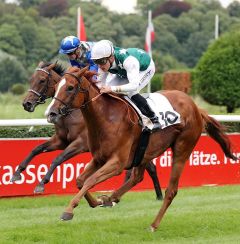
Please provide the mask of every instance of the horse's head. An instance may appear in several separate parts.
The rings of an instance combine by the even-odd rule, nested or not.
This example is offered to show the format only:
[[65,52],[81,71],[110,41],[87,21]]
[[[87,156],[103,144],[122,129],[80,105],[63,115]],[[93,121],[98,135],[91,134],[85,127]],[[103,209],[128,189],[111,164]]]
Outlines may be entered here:
[[35,108],[38,104],[42,104],[45,103],[45,99],[50,98],[48,97],[53,97],[55,92],[55,84],[59,82],[61,78],[61,76],[64,71],[64,70],[61,66],[56,63],[48,63],[40,62],[38,66],[33,74],[30,79],[30,88],[27,95],[24,99],[23,104],[24,109],[29,112],[33,112]]
[[74,67],[70,67],[64,75],[61,80],[56,87],[55,95],[53,100],[48,107],[45,113],[49,122],[53,123],[57,123],[58,119],[62,116],[69,114],[73,109],[79,108],[85,104],[88,100],[89,96],[89,87],[91,86],[89,74],[88,67],[81,69]]

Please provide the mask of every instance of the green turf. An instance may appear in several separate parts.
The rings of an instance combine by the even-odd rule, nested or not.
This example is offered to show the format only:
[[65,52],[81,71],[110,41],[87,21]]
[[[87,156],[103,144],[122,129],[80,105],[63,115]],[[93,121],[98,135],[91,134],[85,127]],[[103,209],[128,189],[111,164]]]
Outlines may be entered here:
[[155,200],[154,192],[150,191],[142,192],[133,192],[127,193],[116,207],[112,208],[97,208],[93,209],[89,207],[84,199],[80,203],[74,212],[74,217],[72,221],[66,222],[59,221],[59,217],[68,203],[72,196],[55,196],[0,199],[0,243],[94,243],[123,243],[127,244],[140,243],[211,243],[240,243],[240,185],[233,186],[209,187],[190,188],[180,189],[176,198],[166,214],[157,232],[153,233],[149,232],[148,228],[159,209],[161,202]]
[[36,107],[34,112],[30,113],[24,110],[22,104],[23,101],[26,94],[22,95],[14,95],[9,92],[10,93],[3,93],[5,94],[0,93],[0,119],[26,119],[41,118],[45,118],[44,113],[48,105],[51,101],[51,99],[48,99],[46,103],[42,105],[40,105]]

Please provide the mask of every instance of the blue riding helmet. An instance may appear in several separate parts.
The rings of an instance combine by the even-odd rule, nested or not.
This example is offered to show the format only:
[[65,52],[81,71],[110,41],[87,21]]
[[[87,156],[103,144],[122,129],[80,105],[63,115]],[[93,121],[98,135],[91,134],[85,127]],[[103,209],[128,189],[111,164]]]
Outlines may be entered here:
[[79,46],[80,45],[80,41],[77,37],[73,36],[68,36],[64,38],[61,42],[59,53],[63,54],[67,54],[72,52],[76,50]]

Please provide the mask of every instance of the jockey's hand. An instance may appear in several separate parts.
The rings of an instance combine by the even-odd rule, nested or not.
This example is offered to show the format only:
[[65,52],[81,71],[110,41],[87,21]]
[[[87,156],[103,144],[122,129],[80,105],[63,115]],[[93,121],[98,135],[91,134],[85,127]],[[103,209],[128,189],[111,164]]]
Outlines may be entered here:
[[107,93],[112,92],[111,87],[103,85],[100,89],[100,93]]
[[99,81],[97,79],[97,75],[93,75],[92,79],[90,80],[94,83],[98,83]]

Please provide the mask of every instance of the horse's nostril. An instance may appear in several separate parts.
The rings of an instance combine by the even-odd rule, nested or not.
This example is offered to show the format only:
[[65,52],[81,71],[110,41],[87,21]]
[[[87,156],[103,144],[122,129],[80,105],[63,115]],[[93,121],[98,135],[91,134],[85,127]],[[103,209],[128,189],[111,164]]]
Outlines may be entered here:
[[53,112],[52,112],[48,115],[51,117],[56,117],[57,115],[57,113]]
[[47,117],[47,121],[51,123],[57,123],[57,122],[59,118],[58,113],[53,111],[52,111],[48,113]]
[[32,107],[32,103],[30,102],[25,102],[21,105],[23,105],[24,109],[28,110]]

